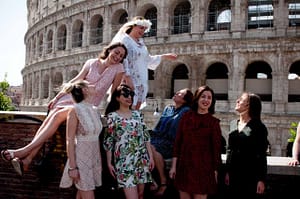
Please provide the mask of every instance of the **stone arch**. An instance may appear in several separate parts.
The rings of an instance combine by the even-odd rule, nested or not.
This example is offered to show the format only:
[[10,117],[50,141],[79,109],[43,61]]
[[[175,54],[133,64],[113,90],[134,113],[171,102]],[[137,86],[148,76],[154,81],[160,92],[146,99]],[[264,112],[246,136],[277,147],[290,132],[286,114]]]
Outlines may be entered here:
[[83,25],[83,21],[78,19],[74,22],[72,29],[72,47],[82,47],[83,37],[83,32],[84,30]]
[[148,4],[144,6],[143,6],[141,10],[143,10],[144,13],[142,14],[137,14],[143,16],[147,19],[151,21],[152,25],[150,31],[144,34],[144,37],[147,37],[156,36],[157,32],[157,7],[152,4]]
[[171,17],[171,34],[175,34],[190,33],[191,29],[191,3],[188,1],[183,1],[179,3],[178,3],[174,9],[172,14]]
[[171,84],[171,89],[170,94],[172,95],[168,96],[171,98],[174,94],[177,91],[183,88],[189,87],[189,72],[188,68],[185,64],[181,63],[183,64],[178,64],[174,69],[172,73]]
[[289,84],[288,89],[288,102],[300,102],[300,87],[299,89],[300,81],[300,60],[293,63],[292,64],[289,69],[289,76],[288,80]]
[[42,84],[42,91],[41,96],[43,99],[47,99],[49,96],[49,82],[50,78],[48,74],[44,74],[46,75],[43,75]]
[[66,49],[67,33],[67,29],[65,24],[63,24],[59,26],[57,33],[57,49],[60,50],[64,50]]
[[264,61],[255,61],[253,62],[247,66],[245,73],[245,90],[248,91],[258,94],[261,98],[262,101],[272,101],[272,69],[268,63]]
[[[229,30],[230,29],[231,19],[231,13],[230,0],[218,1],[220,0],[212,0],[209,4],[207,16],[207,25],[206,27],[207,31]],[[227,12],[228,12],[228,14],[224,13]],[[224,15],[226,16],[221,16]]]
[[112,28],[112,32],[111,36],[114,37],[115,35],[121,27],[122,25],[128,21],[128,15],[127,11],[123,9],[120,9],[116,11],[112,16],[111,20]]
[[44,45],[43,42],[44,44],[43,37],[44,36],[43,33],[39,33],[38,46],[38,57],[41,57],[43,53],[43,47]]
[[224,63],[220,62],[215,62],[208,67],[206,73],[206,84],[214,90],[215,94],[217,100],[228,100],[228,87],[229,89],[228,83],[229,85],[228,78],[228,68]]
[[51,29],[47,31],[49,32],[47,34],[46,49],[46,53],[50,53],[53,52],[53,30]]
[[53,81],[52,79],[54,91],[59,92],[57,91],[61,90],[61,88],[63,81],[63,74],[61,72],[57,72],[54,74]]
[[91,18],[90,27],[90,44],[93,45],[98,44],[103,42],[103,22],[104,24],[103,17],[100,15],[95,15]]
[[69,81],[78,75],[79,72],[77,70],[73,70],[69,73],[69,77],[68,81]]

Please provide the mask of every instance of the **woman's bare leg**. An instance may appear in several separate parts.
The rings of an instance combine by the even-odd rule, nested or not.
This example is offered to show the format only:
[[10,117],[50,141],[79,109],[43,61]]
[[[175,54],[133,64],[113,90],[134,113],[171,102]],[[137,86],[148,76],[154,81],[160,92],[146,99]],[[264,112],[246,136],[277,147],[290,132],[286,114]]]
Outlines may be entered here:
[[164,166],[165,168],[164,160],[162,156],[159,152],[157,152],[154,146],[152,146],[153,156],[155,162],[155,166],[159,174],[160,182],[159,188],[156,194],[159,195],[163,195],[165,191],[167,188],[167,178],[165,174],[165,171]]
[[25,159],[24,164],[26,165],[31,164],[30,163],[33,158],[38,152],[41,147],[42,147],[43,143],[55,133],[62,122],[66,120],[68,111],[67,107],[56,111],[50,114],[49,115],[45,120],[37,132],[35,136],[31,142],[27,145],[21,148],[14,150],[12,150],[14,154],[14,157],[17,157],[21,159]]
[[139,199],[138,196],[138,190],[137,186],[133,187],[125,188],[123,189],[125,194],[126,199]]

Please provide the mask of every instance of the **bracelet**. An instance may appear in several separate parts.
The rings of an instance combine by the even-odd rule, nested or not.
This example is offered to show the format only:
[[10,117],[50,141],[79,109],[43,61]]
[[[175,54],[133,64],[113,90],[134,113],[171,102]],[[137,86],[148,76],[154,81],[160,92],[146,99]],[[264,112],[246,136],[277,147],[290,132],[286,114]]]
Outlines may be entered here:
[[77,165],[75,168],[70,168],[72,167],[68,168],[68,172],[75,170],[79,170],[78,169]]

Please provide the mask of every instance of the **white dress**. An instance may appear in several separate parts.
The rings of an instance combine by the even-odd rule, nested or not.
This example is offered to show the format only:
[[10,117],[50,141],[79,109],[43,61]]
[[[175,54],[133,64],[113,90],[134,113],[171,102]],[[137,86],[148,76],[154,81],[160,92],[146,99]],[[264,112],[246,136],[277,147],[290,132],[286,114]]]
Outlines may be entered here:
[[[100,150],[99,141],[99,136],[101,132],[102,128],[102,124],[100,119],[100,115],[94,107],[90,104],[83,102],[79,103],[75,103],[74,107],[79,121],[77,128],[76,137],[76,141],[75,152],[76,162],[79,172],[80,177],[80,181],[75,185],[77,189],[85,191],[93,190],[98,186],[102,186],[102,166]],[[72,186],[73,182],[68,173],[69,163],[69,158],[66,163],[60,184],[60,188],[67,188]]]
[[123,62],[125,73],[131,77],[135,87],[135,91],[136,95],[135,94],[133,105],[137,105],[137,101],[145,102],[148,91],[148,69],[155,70],[161,61],[161,55],[150,55],[146,46],[144,43],[142,38],[139,39],[139,42],[137,42],[131,38],[128,34],[124,33],[118,33],[112,42],[122,42],[126,46],[128,53],[126,58]]

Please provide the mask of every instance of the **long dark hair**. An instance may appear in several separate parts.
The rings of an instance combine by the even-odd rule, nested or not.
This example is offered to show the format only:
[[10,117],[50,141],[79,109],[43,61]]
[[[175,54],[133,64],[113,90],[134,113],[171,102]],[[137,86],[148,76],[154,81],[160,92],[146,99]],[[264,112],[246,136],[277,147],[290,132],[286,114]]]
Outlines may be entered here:
[[120,63],[123,63],[123,61],[126,57],[128,53],[128,51],[126,47],[123,43],[119,42],[115,42],[117,43],[113,43],[108,46],[104,47],[102,51],[99,56],[99,59],[106,59],[108,57],[111,50],[118,47],[122,47],[125,51],[125,54],[123,58]]
[[[105,115],[106,117],[109,113],[117,111],[120,107],[120,104],[118,100],[117,102],[117,96],[118,98],[121,94],[121,91],[126,91],[124,92],[132,91],[132,90],[128,85],[122,84],[119,86],[113,91],[110,102],[108,104],[105,111]],[[133,98],[132,99],[133,101]]]
[[261,120],[261,115],[262,107],[261,98],[256,94],[249,92],[244,92],[248,95],[249,103],[249,115],[251,119],[256,119]]
[[208,110],[209,113],[214,114],[215,112],[215,105],[216,101],[214,92],[211,88],[206,85],[199,87],[195,92],[191,108],[192,110],[197,111],[198,109],[198,101],[200,97],[204,91],[210,91],[212,95],[212,101],[211,105]]

